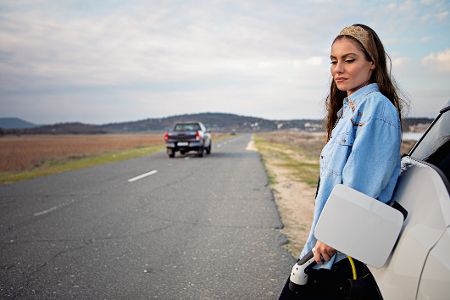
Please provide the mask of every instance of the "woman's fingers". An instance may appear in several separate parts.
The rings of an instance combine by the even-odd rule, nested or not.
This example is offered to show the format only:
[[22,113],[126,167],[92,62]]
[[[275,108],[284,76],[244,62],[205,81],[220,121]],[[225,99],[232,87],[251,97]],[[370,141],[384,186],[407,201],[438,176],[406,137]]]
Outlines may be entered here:
[[336,253],[335,249],[319,241],[318,240],[315,246],[314,259],[318,264],[320,264],[331,259],[332,256]]
[[316,251],[314,253],[314,259],[318,264],[322,263],[321,258],[321,254],[316,248]]
[[329,254],[329,251],[323,251],[322,253],[322,257],[324,261],[327,261],[331,259],[332,255]]

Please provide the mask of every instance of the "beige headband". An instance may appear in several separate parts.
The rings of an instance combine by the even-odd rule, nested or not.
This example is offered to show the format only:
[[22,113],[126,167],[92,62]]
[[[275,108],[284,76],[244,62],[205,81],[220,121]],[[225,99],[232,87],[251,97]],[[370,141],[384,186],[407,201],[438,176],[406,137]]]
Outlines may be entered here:
[[339,36],[350,36],[354,38],[362,44],[365,50],[369,53],[368,49],[370,48],[368,46],[369,42],[369,33],[363,28],[359,26],[355,26],[351,25],[353,26],[346,27],[340,31]]

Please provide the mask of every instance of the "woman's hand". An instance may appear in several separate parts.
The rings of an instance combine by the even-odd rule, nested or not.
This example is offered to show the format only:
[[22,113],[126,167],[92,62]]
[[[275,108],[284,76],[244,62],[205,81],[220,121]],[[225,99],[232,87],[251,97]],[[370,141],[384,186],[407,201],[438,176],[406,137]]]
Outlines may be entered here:
[[332,256],[336,253],[335,249],[318,240],[315,245],[314,260],[319,264],[320,264],[331,259]]

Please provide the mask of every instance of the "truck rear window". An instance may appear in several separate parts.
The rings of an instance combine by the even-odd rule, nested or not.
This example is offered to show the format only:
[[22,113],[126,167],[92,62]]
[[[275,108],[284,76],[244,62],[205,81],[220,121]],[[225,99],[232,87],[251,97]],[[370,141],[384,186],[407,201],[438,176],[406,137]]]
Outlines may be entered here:
[[187,124],[176,124],[174,128],[174,131],[195,131],[200,130],[200,128],[199,124],[191,123]]

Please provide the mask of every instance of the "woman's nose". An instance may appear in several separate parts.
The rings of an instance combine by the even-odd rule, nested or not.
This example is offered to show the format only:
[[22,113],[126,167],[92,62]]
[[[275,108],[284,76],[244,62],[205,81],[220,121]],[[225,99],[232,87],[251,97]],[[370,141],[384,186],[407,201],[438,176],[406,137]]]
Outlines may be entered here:
[[343,64],[340,62],[336,62],[335,66],[334,71],[338,73],[342,73],[344,68],[343,69]]

